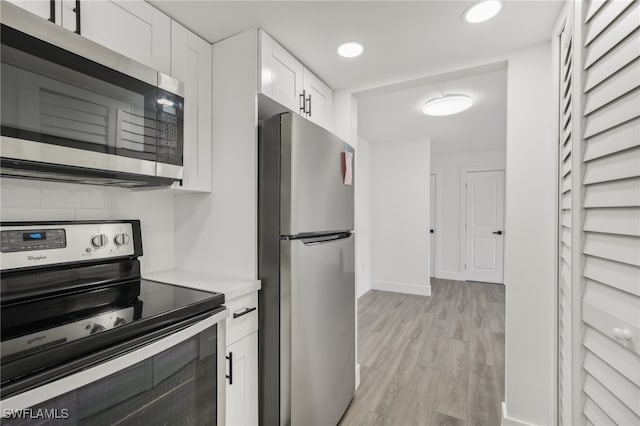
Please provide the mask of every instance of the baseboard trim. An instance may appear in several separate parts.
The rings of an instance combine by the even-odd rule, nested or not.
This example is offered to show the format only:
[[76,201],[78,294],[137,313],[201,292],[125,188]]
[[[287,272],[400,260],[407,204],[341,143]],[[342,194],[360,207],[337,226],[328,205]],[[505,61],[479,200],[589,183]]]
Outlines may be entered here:
[[385,281],[372,281],[372,289],[393,292],[411,294],[426,296],[431,296],[431,288],[430,284],[424,285],[412,283],[389,282]]
[[443,279],[462,281],[466,281],[463,273],[451,271],[438,271],[436,274],[436,278]]
[[360,298],[361,297],[367,293],[371,290],[371,285],[368,286],[370,287],[363,289],[357,289],[357,293],[356,298]]
[[502,407],[502,419],[501,426],[535,426],[531,424],[524,422],[508,417],[505,403],[504,401],[501,403]]

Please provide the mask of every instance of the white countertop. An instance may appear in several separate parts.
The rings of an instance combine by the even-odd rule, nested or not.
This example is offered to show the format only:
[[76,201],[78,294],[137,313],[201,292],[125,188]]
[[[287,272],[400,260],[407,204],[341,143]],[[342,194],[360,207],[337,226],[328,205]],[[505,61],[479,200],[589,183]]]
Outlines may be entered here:
[[178,270],[173,269],[144,274],[143,278],[149,280],[182,286],[200,290],[220,292],[225,294],[225,301],[227,302],[241,296],[248,294],[261,288],[261,282],[258,280],[188,271]]

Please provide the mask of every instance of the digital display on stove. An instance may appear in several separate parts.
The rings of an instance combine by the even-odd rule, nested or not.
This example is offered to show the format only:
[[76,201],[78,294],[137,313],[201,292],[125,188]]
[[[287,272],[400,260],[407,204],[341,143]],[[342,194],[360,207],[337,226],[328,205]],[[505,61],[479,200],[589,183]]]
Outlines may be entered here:
[[41,250],[62,249],[66,247],[66,234],[64,229],[21,229],[19,230],[2,230],[0,233],[1,238],[0,251],[3,253],[8,253],[30,251]]
[[23,233],[23,241],[33,241],[46,240],[46,232],[31,232],[27,233]]

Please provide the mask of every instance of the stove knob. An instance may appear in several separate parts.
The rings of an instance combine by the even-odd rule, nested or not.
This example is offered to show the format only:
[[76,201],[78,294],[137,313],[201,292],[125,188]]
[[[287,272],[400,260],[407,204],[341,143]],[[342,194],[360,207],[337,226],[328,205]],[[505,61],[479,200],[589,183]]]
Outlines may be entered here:
[[106,245],[108,241],[107,236],[104,234],[100,234],[93,236],[91,239],[91,243],[94,247],[98,248],[102,247]]
[[122,233],[116,235],[114,240],[116,245],[119,246],[123,246],[128,244],[130,239],[128,234]]
[[90,335],[95,334],[99,332],[104,331],[106,328],[102,325],[98,324],[94,324],[89,332]]
[[125,319],[120,317],[116,317],[116,319],[113,325],[114,328],[119,326],[122,325],[126,324],[126,320]]

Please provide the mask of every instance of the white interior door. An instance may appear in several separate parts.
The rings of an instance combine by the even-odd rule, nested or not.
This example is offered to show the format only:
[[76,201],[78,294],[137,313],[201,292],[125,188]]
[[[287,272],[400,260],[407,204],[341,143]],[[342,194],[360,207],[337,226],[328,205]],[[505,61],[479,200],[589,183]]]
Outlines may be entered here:
[[480,172],[468,172],[466,176],[466,260],[465,264],[467,280],[497,283],[503,283],[503,262],[504,240],[503,230],[504,220],[504,171],[482,171]]
[[430,245],[430,276],[435,278],[436,274],[436,243],[435,245],[436,236],[435,232],[437,232],[436,227],[436,178],[437,180],[436,174],[431,174],[430,177]]

